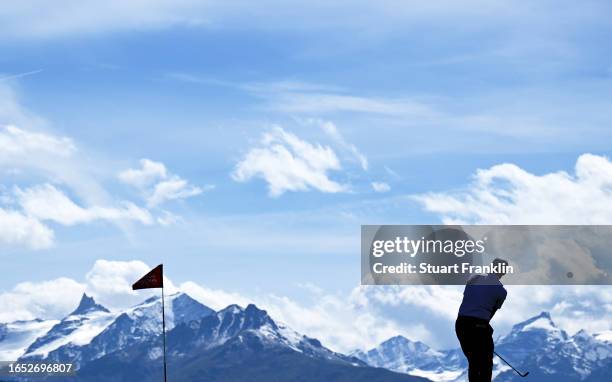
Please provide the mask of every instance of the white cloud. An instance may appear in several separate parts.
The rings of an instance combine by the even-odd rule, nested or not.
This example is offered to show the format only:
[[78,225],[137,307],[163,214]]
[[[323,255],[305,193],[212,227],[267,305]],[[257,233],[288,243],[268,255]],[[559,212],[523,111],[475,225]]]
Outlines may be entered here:
[[156,184],[151,194],[147,199],[148,206],[155,206],[167,201],[179,199],[183,199],[198,195],[202,193],[203,189],[189,184],[187,181],[178,177],[175,177],[162,181]]
[[441,115],[426,104],[410,99],[398,99],[374,98],[342,94],[315,92],[277,92],[275,93],[263,93],[259,95],[266,101],[266,108],[286,113],[295,113],[318,114],[341,112],[355,112],[412,118],[417,117],[430,120]]
[[[160,290],[147,290],[133,291],[131,285],[151,270],[153,267],[141,261],[134,260],[130,261],[114,261],[99,259],[94,264],[92,268],[86,275],[87,292],[91,294],[101,303],[110,308],[124,308],[141,302],[152,295],[159,295]],[[177,289],[171,281],[164,275],[164,288],[168,294],[176,292]]]
[[202,188],[192,185],[187,181],[176,175],[169,173],[163,163],[154,161],[147,159],[140,159],[141,169],[128,169],[123,171],[118,174],[118,178],[123,182],[139,189],[143,194],[149,207],[154,207],[171,200],[184,199],[198,195],[215,187],[211,185]]
[[64,137],[56,137],[48,134],[23,130],[13,125],[8,125],[0,127],[0,159],[16,155],[30,155],[34,153],[43,153],[56,155],[64,157],[70,156],[77,149],[70,138]]
[[59,278],[54,280],[39,282],[25,282],[17,284],[12,290],[0,294],[0,305],[4,307],[0,313],[0,322],[9,322],[17,320],[28,320],[36,318],[59,318],[76,308],[76,305],[85,289],[85,285],[68,278]]
[[347,142],[334,123],[327,121],[319,121],[321,127],[325,133],[329,136],[341,147],[346,150],[350,152],[360,164],[363,170],[367,171],[369,166],[368,161],[366,156],[359,151],[359,150],[354,144]]
[[[20,103],[14,88],[0,81],[0,123],[10,123],[0,126],[0,171],[10,174],[15,183],[22,178],[37,185],[23,188],[17,185],[0,184],[0,224],[4,229],[0,236],[0,243],[25,246],[34,249],[49,248],[54,242],[53,230],[45,222],[50,221],[69,226],[100,220],[112,222],[123,230],[129,229],[128,220],[148,225],[157,222],[165,226],[171,222],[168,213],[158,219],[154,218],[148,210],[128,201],[118,199],[109,193],[102,182],[116,174],[114,166],[91,150],[79,148],[71,138],[50,133],[44,120],[28,112]],[[200,193],[204,190],[191,185],[176,175],[169,174],[162,163],[142,159],[140,169],[120,172],[120,180],[136,186],[150,186],[150,194],[145,197],[150,207],[168,200],[186,198]]]
[[172,213],[168,211],[163,210],[160,214],[156,219],[158,223],[159,224],[163,226],[169,226],[177,223],[182,222],[182,218],[179,216]]
[[220,289],[214,289],[202,286],[192,281],[188,281],[180,284],[178,288],[182,291],[188,294],[205,305],[215,310],[220,310],[232,304],[237,304],[241,306],[245,306],[253,302],[253,300],[237,293],[225,291]]
[[[16,285],[12,290],[0,293],[0,305],[11,308],[0,311],[0,322],[9,322],[17,320],[27,320],[36,318],[49,319],[60,319],[75,309],[83,293],[94,296],[97,301],[110,309],[117,308],[125,308],[141,302],[152,295],[159,294],[159,290],[144,290],[136,292],[131,289],[131,285],[151,269],[148,265],[141,261],[119,261],[97,260],[93,266],[86,275],[83,283],[66,277],[40,282],[23,282]],[[165,285],[170,293],[175,292],[176,288],[170,281],[165,279]]]
[[13,174],[25,174],[32,179],[41,178],[65,185],[90,204],[108,203],[112,198],[100,183],[101,177],[105,177],[106,165],[104,158],[97,157],[93,151],[89,150],[78,149],[74,141],[69,137],[51,133],[46,121],[30,112],[22,106],[14,87],[0,83],[0,168]]
[[562,171],[540,175],[533,174],[513,164],[500,164],[487,169],[478,170],[474,177],[474,181],[465,191],[423,194],[414,197],[429,211],[440,214],[444,222],[451,224],[612,224],[612,163],[608,158],[590,154],[583,154],[577,159],[574,175]]
[[[612,161],[602,156],[584,154],[578,158],[573,175],[562,171],[539,175],[533,174],[513,164],[503,164],[477,171],[471,184],[463,191],[425,194],[414,196],[427,210],[439,214],[445,224],[612,224]],[[586,329],[592,332],[611,329],[609,320],[605,318],[607,307],[612,306],[612,286],[528,286],[512,285],[507,287],[509,294],[503,308],[494,318],[495,324],[505,330],[515,323],[545,310],[553,312],[553,319],[571,333],[581,329]],[[450,320],[456,312],[457,297],[450,292],[447,296],[438,295],[434,300],[439,307],[447,307],[446,315]],[[412,295],[408,294],[409,299],[404,302],[411,304],[421,304],[422,298],[409,302]],[[389,299],[396,300],[395,295],[388,295]]]
[[17,211],[11,211],[0,208],[0,243],[12,245],[23,245],[32,249],[41,249],[51,247],[54,241],[54,236],[53,231],[38,220],[32,217],[23,214]]
[[391,306],[410,305],[427,311],[443,318],[450,319],[456,318],[457,312],[462,299],[462,288],[458,287],[447,287],[434,285],[432,286],[390,286],[381,288],[373,287],[363,289],[364,296],[370,303],[375,302],[382,304]]
[[122,207],[118,208],[113,207],[93,206],[85,208],[76,204],[62,192],[52,185],[48,184],[44,184],[24,189],[16,188],[15,192],[18,202],[27,216],[40,220],[49,220],[68,226],[83,223],[88,223],[95,220],[105,220],[117,222],[131,220],[137,221],[143,224],[152,224],[153,219],[148,211],[128,202],[124,202]]
[[387,192],[391,190],[391,188],[389,184],[385,182],[372,182],[371,185],[373,190],[376,192],[382,193]]
[[299,332],[318,339],[325,345],[337,351],[347,352],[357,349],[363,349],[372,347],[385,340],[400,333],[410,338],[431,342],[433,338],[432,333],[420,322],[397,320],[390,317],[376,307],[363,305],[363,291],[361,286],[353,290],[349,295],[341,294],[317,294],[311,303],[301,303],[285,296],[270,295],[260,297],[257,302],[262,307],[268,311],[273,318],[288,325]]
[[322,192],[334,193],[347,191],[348,187],[330,179],[328,175],[329,171],[342,169],[340,163],[334,151],[328,146],[323,146],[305,141],[279,127],[275,127],[270,131],[264,134],[259,146],[249,150],[242,160],[238,162],[232,174],[233,179],[240,182],[244,182],[256,177],[263,178],[268,184],[270,195],[274,197],[279,196],[287,191],[307,191],[313,188]]
[[156,181],[167,177],[167,171],[166,167],[163,163],[150,160],[145,158],[140,160],[141,168],[139,169],[128,169],[120,172],[118,176],[120,180],[127,184],[137,187],[145,187]]

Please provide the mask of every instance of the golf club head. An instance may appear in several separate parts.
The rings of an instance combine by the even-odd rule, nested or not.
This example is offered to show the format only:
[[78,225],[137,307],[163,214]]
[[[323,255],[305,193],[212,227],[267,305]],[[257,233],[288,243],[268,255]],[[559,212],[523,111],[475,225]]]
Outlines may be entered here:
[[529,375],[529,371],[525,372],[524,374],[520,374],[523,378]]

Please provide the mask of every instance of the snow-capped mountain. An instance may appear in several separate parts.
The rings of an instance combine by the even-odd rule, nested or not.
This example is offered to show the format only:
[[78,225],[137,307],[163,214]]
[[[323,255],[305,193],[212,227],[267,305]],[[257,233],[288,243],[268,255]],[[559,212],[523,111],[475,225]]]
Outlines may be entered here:
[[90,297],[84,294],[77,308],[43,335],[35,339],[28,347],[22,356],[26,358],[46,359],[49,355],[49,353],[65,346],[80,346],[88,343],[108,325],[112,322],[116,315],[112,313],[104,307],[98,304]]
[[496,348],[501,354],[511,354],[513,362],[521,362],[534,353],[534,349],[538,349],[541,352],[548,352],[568,340],[568,336],[566,332],[557,327],[552,320],[550,314],[546,312],[543,312],[538,315],[518,324],[514,325],[509,334],[508,334],[497,341]]
[[25,353],[26,349],[39,337],[44,335],[55,325],[60,322],[57,320],[44,320],[37,319],[25,321],[17,321],[10,323],[0,323],[0,360],[7,361],[12,360],[16,360]]
[[[67,362],[73,362],[78,366],[124,347],[143,342],[157,336],[161,333],[161,298],[153,297],[138,305],[124,311],[111,313],[108,309],[98,304],[90,297],[84,294],[77,309],[53,327],[44,335],[36,339],[24,353],[21,359],[44,359]],[[198,319],[214,312],[213,310],[199,303],[184,293],[177,293],[166,298],[166,329],[172,329],[176,324]]]
[[232,341],[244,343],[251,341],[257,342],[261,347],[277,347],[295,351],[312,357],[359,366],[366,366],[363,362],[357,358],[334,352],[324,347],[318,340],[299,334],[283,324],[278,324],[263,310],[258,309],[255,305],[251,304],[244,309],[236,305],[232,305],[199,321],[193,321],[185,325],[178,326],[168,338],[169,349],[177,356],[181,356],[193,349],[206,350],[221,346]]
[[[217,313],[183,293],[166,296],[167,349],[169,373],[173,380],[190,381],[224,381],[228,380],[273,381],[297,380],[312,381],[328,380],[341,381],[426,381],[457,382],[466,380],[467,363],[460,349],[435,350],[423,343],[398,336],[389,339],[373,349],[345,355],[331,351],[317,340],[298,333],[287,326],[275,321],[264,311],[251,304],[244,308],[233,304]],[[84,294],[78,307],[62,320],[34,320],[0,324],[0,356],[6,360],[42,359],[76,363],[79,371],[77,381],[130,381],[155,379],[161,372],[161,299],[156,297],[119,312],[112,312]],[[514,326],[508,334],[497,340],[496,350],[521,370],[530,371],[529,381],[593,382],[608,381],[612,371],[612,330],[591,335],[582,330],[571,336],[555,325],[550,315],[544,312]],[[517,379],[511,369],[495,357],[494,378],[495,382],[509,382]]]
[[[557,328],[553,322],[552,327],[543,322],[541,326],[532,326],[523,329],[531,335],[522,334],[520,340],[515,342],[507,342],[503,345],[512,344],[512,346],[499,347],[499,351],[514,355],[510,351],[515,350],[522,346],[533,346],[532,351],[519,354],[519,358],[516,362],[524,369],[530,371],[530,379],[537,381],[600,381],[608,380],[612,374],[612,345],[582,330],[569,337],[565,332]],[[506,370],[498,374],[496,381],[501,382],[509,382],[515,379],[510,370]],[[598,373],[604,373],[608,374],[608,379],[599,379]],[[539,341],[527,341],[529,337],[538,337]],[[550,317],[546,315],[551,323]]]
[[[605,381],[600,375],[612,375],[612,332],[608,331],[591,335],[582,330],[572,336],[556,326],[548,312],[543,313],[515,325],[508,334],[500,338],[496,344],[496,350],[515,366],[523,370],[530,371],[529,381],[586,381],[590,382]],[[371,365],[414,375],[423,376],[435,381],[466,381],[467,362],[460,349],[437,351],[419,342],[414,342],[402,337],[395,337],[382,343],[377,347],[366,352],[355,352],[354,355]],[[496,382],[516,381],[516,374],[495,356],[493,377]]]
[[356,351],[350,354],[371,365],[409,374],[419,376],[438,381],[448,381],[456,379],[462,372],[466,364],[466,362],[462,354],[459,350],[450,350],[438,351],[431,348],[425,344],[419,341],[412,341],[402,336],[395,336],[383,342],[377,347],[366,352],[360,351]]
[[[364,381],[368,380],[395,381],[427,381],[420,378],[394,373],[387,370],[371,368],[356,358],[336,353],[324,347],[318,340],[299,334],[286,326],[275,322],[266,312],[253,305],[242,308],[236,305],[231,305],[224,309],[197,320],[181,323],[167,333],[168,376],[170,380],[191,381],[225,381],[229,380],[268,381],[288,381],[292,380],[313,381],[329,380],[340,381]],[[160,375],[162,351],[160,338],[152,338],[148,341],[124,348],[88,363],[80,370],[79,375],[85,381],[117,380],[121,381],[150,380]]]
[[[172,380],[201,381],[206,374],[206,381],[246,380],[253,381],[283,381],[287,380],[318,381],[322,380],[351,381],[428,382],[425,379],[371,367],[356,358],[331,351],[317,340],[298,333],[285,325],[276,322],[263,310],[251,305],[244,308],[233,304],[217,313],[182,292],[166,297],[167,350],[169,375]],[[61,321],[28,321],[0,325],[0,349],[12,359],[74,362],[78,370],[77,377],[70,377],[69,381],[141,381],[158,379],[161,375],[162,340],[161,335],[161,298],[151,298],[140,304],[119,312],[112,312],[84,294],[78,307]],[[61,377],[54,376],[48,380],[62,381]]]

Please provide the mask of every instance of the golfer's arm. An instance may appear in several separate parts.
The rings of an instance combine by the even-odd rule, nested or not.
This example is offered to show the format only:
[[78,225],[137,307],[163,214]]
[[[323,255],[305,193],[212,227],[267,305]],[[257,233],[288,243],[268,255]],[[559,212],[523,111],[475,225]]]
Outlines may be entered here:
[[499,308],[500,309],[503,304],[505,300],[505,298],[499,298],[497,301],[495,306],[492,310],[490,318],[491,320]]

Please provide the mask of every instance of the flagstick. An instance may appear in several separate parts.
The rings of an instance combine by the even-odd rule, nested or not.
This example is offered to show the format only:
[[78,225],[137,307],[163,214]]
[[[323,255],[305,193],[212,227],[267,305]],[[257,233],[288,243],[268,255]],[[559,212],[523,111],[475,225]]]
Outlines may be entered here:
[[167,382],[166,359],[166,342],[165,321],[165,317],[164,296],[164,292],[163,283],[162,285],[162,316],[163,336],[163,342],[164,372],[164,382]]

